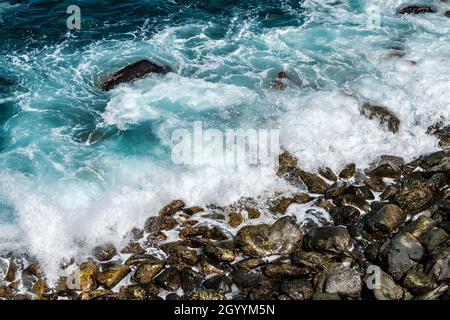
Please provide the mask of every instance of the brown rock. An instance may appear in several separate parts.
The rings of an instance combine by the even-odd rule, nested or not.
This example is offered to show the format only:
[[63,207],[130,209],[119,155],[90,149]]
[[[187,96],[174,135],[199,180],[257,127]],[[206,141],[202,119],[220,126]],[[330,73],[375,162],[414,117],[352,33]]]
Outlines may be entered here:
[[341,253],[349,249],[351,241],[350,236],[346,228],[342,227],[319,227],[313,229],[307,234],[306,241],[306,246],[312,249],[323,252],[337,253]]
[[380,231],[385,233],[389,233],[393,231],[398,228],[401,224],[405,222],[407,215],[401,208],[393,204],[388,204],[384,206],[378,212],[369,214],[367,221],[369,228],[375,231]]
[[400,121],[395,114],[390,111],[385,107],[373,105],[366,103],[361,108],[361,114],[370,119],[377,119],[381,125],[386,126],[389,131],[393,133],[399,132]]
[[150,74],[160,74],[164,75],[170,72],[170,69],[158,65],[148,60],[144,59],[136,62],[122,69],[115,73],[107,80],[101,85],[102,91],[108,91],[120,84],[125,83],[131,82],[135,80],[143,78]]
[[228,223],[232,228],[236,228],[243,223],[243,218],[241,213],[236,211],[231,211],[228,215],[229,220]]
[[433,197],[432,193],[426,185],[418,185],[408,189],[399,190],[401,191],[395,196],[395,200],[399,205],[403,209],[410,214],[414,214],[419,212],[425,209],[430,205]]
[[356,172],[356,167],[354,163],[348,165],[339,173],[339,177],[343,179],[350,179],[355,176]]
[[114,245],[110,243],[108,243],[101,246],[94,248],[93,253],[96,259],[100,261],[108,261],[112,259],[117,253],[117,251]]
[[78,270],[73,273],[67,280],[67,285],[68,289],[72,290],[83,291],[89,291],[97,289],[97,284],[95,279],[98,268],[97,264],[93,261],[88,261],[83,263],[79,266]]
[[149,284],[153,279],[164,267],[164,262],[162,261],[154,261],[150,262],[144,262],[138,265],[138,266],[132,278],[133,280],[142,285]]
[[96,279],[98,283],[104,287],[106,289],[110,289],[114,288],[117,284],[131,272],[131,268],[129,266],[125,265],[117,265],[119,266],[115,266],[111,267],[104,271],[97,273]]
[[309,202],[313,200],[313,198],[307,194],[305,193],[299,193],[289,197],[280,197],[272,201],[270,205],[270,211],[276,214],[281,214],[285,213],[288,207],[292,204],[301,204]]
[[319,170],[319,174],[323,176],[325,178],[330,181],[336,182],[338,179],[338,177],[336,175],[330,168],[326,167],[327,168],[320,168]]
[[129,244],[124,247],[121,251],[122,254],[143,254],[146,252],[138,242],[130,242]]
[[185,203],[181,200],[177,200],[173,201],[162,209],[160,210],[159,215],[164,217],[165,216],[171,216],[175,214],[177,212],[181,210],[185,207]]

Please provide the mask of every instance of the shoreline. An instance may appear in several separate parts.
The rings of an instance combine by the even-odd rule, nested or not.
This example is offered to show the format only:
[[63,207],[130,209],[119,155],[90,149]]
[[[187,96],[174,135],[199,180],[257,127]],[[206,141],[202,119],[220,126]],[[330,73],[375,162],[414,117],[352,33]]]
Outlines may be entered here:
[[[290,195],[279,194],[263,200],[244,199],[228,206],[187,207],[183,201],[175,200],[160,210],[159,215],[148,218],[144,226],[132,230],[125,236],[130,242],[122,249],[109,244],[97,247],[92,251],[92,258],[78,264],[68,260],[60,267],[70,276],[61,276],[55,284],[50,285],[40,264],[16,256],[12,253],[0,257],[0,299],[13,300],[55,300],[80,299],[123,300],[186,299],[190,300],[241,299],[259,300],[362,299],[397,300],[424,299],[450,299],[450,150],[448,146],[449,132],[437,128],[428,130],[430,134],[436,134],[441,141],[442,150],[421,156],[408,163],[398,156],[379,156],[365,171],[350,164],[337,174],[325,167],[317,173],[307,172],[298,167],[298,160],[286,151],[280,155],[276,174],[300,191]],[[373,289],[370,284],[373,279],[378,279]]]

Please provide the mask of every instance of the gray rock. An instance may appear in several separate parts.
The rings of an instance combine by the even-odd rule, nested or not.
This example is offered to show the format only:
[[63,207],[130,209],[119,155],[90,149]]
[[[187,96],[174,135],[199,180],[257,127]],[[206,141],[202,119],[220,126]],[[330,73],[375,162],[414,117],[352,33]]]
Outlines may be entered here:
[[395,283],[394,279],[388,274],[380,270],[381,272],[379,280],[380,280],[379,287],[373,289],[374,296],[378,300],[401,300],[404,295],[404,289]]
[[408,233],[404,233],[396,236],[391,240],[386,242],[380,249],[381,253],[381,259],[385,270],[397,280],[400,280],[404,274],[417,264],[417,261],[421,260],[425,252],[419,241],[410,234]]
[[326,279],[324,291],[331,294],[336,293],[341,296],[348,297],[358,297],[362,289],[362,283],[361,278],[359,272],[346,266],[342,265],[337,265],[328,272],[327,273],[327,279]]

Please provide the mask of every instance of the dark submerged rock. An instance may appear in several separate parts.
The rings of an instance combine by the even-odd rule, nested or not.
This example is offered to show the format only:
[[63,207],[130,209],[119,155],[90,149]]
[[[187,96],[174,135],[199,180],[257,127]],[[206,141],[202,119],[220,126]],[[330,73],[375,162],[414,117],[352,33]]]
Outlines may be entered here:
[[131,82],[135,80],[143,78],[150,74],[157,74],[164,75],[172,71],[169,68],[158,65],[148,60],[144,59],[136,62],[122,69],[115,73],[107,80],[101,85],[102,91],[110,91],[119,84]]
[[398,14],[417,14],[430,13],[434,13],[435,11],[432,7],[428,6],[412,5],[408,6],[406,6],[399,9],[397,10]]

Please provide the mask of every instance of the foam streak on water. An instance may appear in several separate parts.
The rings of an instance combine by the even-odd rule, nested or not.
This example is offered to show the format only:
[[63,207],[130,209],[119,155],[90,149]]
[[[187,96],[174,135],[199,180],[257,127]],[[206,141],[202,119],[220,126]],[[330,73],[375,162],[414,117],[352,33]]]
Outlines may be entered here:
[[[437,141],[425,133],[428,126],[439,120],[447,122],[450,111],[450,20],[442,15],[447,6],[442,1],[428,1],[438,9],[438,14],[400,17],[394,13],[401,1],[328,1],[324,0],[286,1],[234,1],[216,2],[143,0],[102,6],[96,1],[82,1],[83,30],[69,33],[65,28],[65,1],[53,5],[44,1],[1,2],[1,15],[10,22],[0,32],[1,42],[0,75],[14,80],[16,84],[0,90],[0,250],[20,249],[35,255],[53,272],[62,257],[82,257],[96,244],[107,240],[120,244],[122,235],[132,227],[140,225],[166,203],[176,198],[184,199],[188,205],[227,204],[245,196],[254,197],[275,191],[289,191],[289,187],[268,168],[245,166],[236,171],[207,167],[179,167],[170,162],[170,136],[174,129],[191,127],[194,121],[201,121],[211,128],[279,128],[282,147],[297,155],[303,168],[313,170],[325,165],[337,170],[351,161],[362,167],[379,154],[395,154],[409,159],[421,153],[436,150]],[[176,72],[164,78],[148,78],[102,93],[95,88],[112,71],[143,57],[172,67]],[[398,115],[401,125],[397,135],[387,132],[375,122],[362,118],[358,111],[362,100],[387,106]],[[283,91],[269,90],[270,81],[283,69],[290,74],[289,88]],[[369,29],[367,5],[380,6],[381,29]],[[392,47],[402,48],[405,57],[389,57]]]

